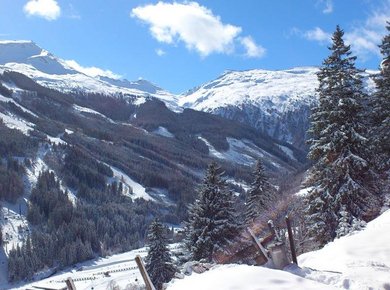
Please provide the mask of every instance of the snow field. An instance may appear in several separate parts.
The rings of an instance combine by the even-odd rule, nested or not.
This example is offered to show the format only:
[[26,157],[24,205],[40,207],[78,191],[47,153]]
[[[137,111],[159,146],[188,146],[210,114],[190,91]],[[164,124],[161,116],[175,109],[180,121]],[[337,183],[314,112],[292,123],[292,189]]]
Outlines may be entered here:
[[133,200],[138,198],[142,198],[146,200],[155,200],[146,192],[146,188],[144,187],[140,184],[136,182],[121,170],[117,168],[106,163],[103,163],[106,165],[110,167],[113,172],[114,176],[108,181],[111,183],[115,181],[118,182],[116,183],[122,182],[124,187],[124,194],[132,198]]
[[0,119],[2,119],[4,124],[9,128],[18,130],[24,134],[27,135],[29,135],[29,130],[33,130],[33,128],[35,125],[20,118],[15,116],[16,115],[7,115],[3,113],[0,112]]
[[[268,153],[258,147],[249,140],[236,140],[238,139],[228,137],[227,141],[229,144],[229,150],[220,152],[216,150],[210,142],[206,139],[198,135],[198,139],[202,140],[206,144],[209,149],[209,155],[215,157],[219,159],[224,159],[229,160],[235,163],[246,165],[253,165],[258,158],[264,158],[265,156],[272,157]],[[279,166],[279,165],[271,161],[275,166]]]
[[213,268],[207,272],[200,274],[195,273],[181,280],[177,279],[170,282],[167,290],[216,290],[273,290],[286,290],[297,289],[301,290],[326,289],[335,289],[335,288],[309,280],[305,279],[284,271],[270,269],[265,267],[242,265],[221,265]]
[[169,138],[173,138],[174,136],[167,128],[159,126],[155,131],[152,132],[155,133],[155,134]]
[[[116,285],[123,289],[129,284],[136,285],[144,285],[143,279],[135,262],[135,257],[139,254],[143,259],[147,254],[147,247],[142,248],[120,254],[113,255],[109,257],[92,260],[77,264],[74,268],[67,269],[51,277],[39,281],[26,284],[8,285],[4,289],[22,289],[39,287],[60,288],[65,286],[65,280],[69,277],[71,277],[75,283],[77,290],[89,290],[93,288],[95,290],[104,290],[109,289],[110,286]],[[179,251],[178,244],[171,244],[170,247],[172,251]]]
[[303,254],[298,258],[299,266],[308,267],[322,271],[332,271],[341,272],[338,278],[331,281],[332,285],[346,289],[354,289],[358,290],[371,289],[390,289],[390,210],[388,210],[374,220],[368,223],[365,229],[337,239],[330,243],[320,250]]

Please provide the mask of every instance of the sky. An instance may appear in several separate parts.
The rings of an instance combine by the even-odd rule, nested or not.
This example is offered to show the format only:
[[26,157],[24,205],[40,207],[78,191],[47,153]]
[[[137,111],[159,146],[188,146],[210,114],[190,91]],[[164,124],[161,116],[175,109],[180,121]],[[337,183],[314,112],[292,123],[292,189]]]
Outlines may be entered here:
[[381,58],[378,46],[385,32],[385,23],[390,20],[390,0],[210,0],[186,1],[111,0],[0,0],[0,40],[30,40],[77,68],[92,76],[97,74],[131,80],[144,78],[173,93],[182,93],[217,77],[227,70],[269,69],[274,70],[305,66],[320,66],[324,58],[328,56],[331,36],[337,24],[345,31],[344,39],[351,47],[359,68],[378,69]]

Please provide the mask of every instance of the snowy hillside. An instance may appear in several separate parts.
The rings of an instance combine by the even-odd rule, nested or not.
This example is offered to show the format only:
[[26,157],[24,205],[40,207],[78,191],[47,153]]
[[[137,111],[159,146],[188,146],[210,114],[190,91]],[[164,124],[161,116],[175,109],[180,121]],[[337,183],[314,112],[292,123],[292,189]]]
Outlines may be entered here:
[[137,103],[142,103],[144,97],[155,97],[164,101],[173,109],[177,109],[176,100],[176,96],[164,90],[145,80],[140,80],[132,82],[127,80],[113,79],[99,76],[95,77],[83,73],[77,70],[77,67],[72,67],[71,62],[67,62],[55,56],[49,52],[41,48],[32,41],[0,41],[0,71],[9,70],[18,72],[26,75],[33,79],[42,85],[65,92],[76,90],[80,91],[109,94],[112,95],[122,94],[127,95],[134,95],[140,97]]
[[[291,69],[274,71],[257,69],[244,71],[227,71],[218,78],[188,92],[179,98],[179,105],[184,107],[213,113],[251,126],[277,139],[288,142],[300,148],[305,149],[306,132],[308,128],[308,122],[311,106],[317,102],[316,91],[318,84],[317,76],[318,68],[314,67],[299,67]],[[366,77],[366,87],[373,88],[373,82]],[[374,73],[370,71],[368,75]]]
[[[312,268],[321,271],[323,276],[327,278],[328,283],[341,288],[348,289],[390,289],[390,210],[388,210],[380,216],[368,224],[365,230],[338,239],[328,244],[320,250],[303,254],[298,259],[299,265],[302,267]],[[315,279],[316,273],[311,273],[307,277]]]
[[303,67],[286,70],[275,71],[263,70],[229,71],[224,73],[217,79],[188,92],[178,100],[181,106],[214,113],[251,126],[277,139],[288,142],[300,148],[305,149],[306,132],[308,127],[308,119],[310,108],[316,101],[315,90],[318,85],[317,75],[318,68],[312,67]]
[[[295,289],[350,289],[354,290],[377,289],[390,289],[390,243],[390,211],[388,210],[376,219],[369,223],[363,231],[336,240],[318,251],[306,253],[298,257],[299,267],[292,265],[286,267],[284,271],[255,266],[239,265],[219,265],[202,274],[195,273],[182,279],[175,279],[169,283],[168,290],[184,289],[223,290],[230,290],[234,289],[247,290],[264,289],[268,290]],[[136,266],[134,260],[135,255],[146,256],[146,248],[142,248],[130,252],[90,261],[78,265],[74,268],[57,274],[44,280],[27,284],[20,284],[16,285],[2,284],[2,289],[52,286],[54,288],[64,285],[64,279],[71,277],[75,280],[77,289],[89,289],[93,286],[95,290],[106,289],[110,285],[116,285],[123,289],[129,284],[142,285],[142,279]],[[170,247],[175,251],[180,251],[176,244]]]
[[320,250],[306,253],[298,257],[299,267],[292,265],[288,266],[282,271],[259,267],[240,265],[228,265],[218,266],[203,274],[194,274],[182,280],[173,280],[167,290],[186,289],[201,289],[205,290],[212,289],[226,290],[231,289],[279,289],[350,289],[354,290],[377,289],[390,289],[390,211],[389,209],[376,219],[369,223],[364,230],[335,240]]
[[226,72],[215,80],[205,84],[181,97],[178,103],[183,106],[205,111],[211,111],[220,107],[233,106],[239,106],[250,103],[254,105],[261,106],[266,113],[271,114],[275,112],[283,112],[291,110],[302,104],[310,104],[314,102],[315,89],[318,84],[316,73],[318,69],[314,67],[303,67],[288,70],[274,71],[262,70],[230,71]]

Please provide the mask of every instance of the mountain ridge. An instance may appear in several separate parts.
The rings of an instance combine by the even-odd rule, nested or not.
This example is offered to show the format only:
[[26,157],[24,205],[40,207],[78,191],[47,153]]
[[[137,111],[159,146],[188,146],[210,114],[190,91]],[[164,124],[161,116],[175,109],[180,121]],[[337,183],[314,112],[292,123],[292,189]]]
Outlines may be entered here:
[[217,78],[179,95],[173,94],[146,80],[129,81],[125,79],[116,79],[105,76],[91,76],[70,66],[67,62],[42,49],[32,41],[0,41],[0,72],[9,70],[18,72],[26,75],[41,85],[67,93],[76,92],[108,94],[114,97],[124,97],[136,105],[142,104],[149,98],[156,98],[162,101],[174,112],[180,112],[187,108],[219,115],[232,120],[247,124],[261,132],[305,150],[306,134],[310,109],[316,101],[316,88],[318,84],[317,76],[318,68],[310,66],[298,67],[282,70],[251,69],[247,70],[226,70]]

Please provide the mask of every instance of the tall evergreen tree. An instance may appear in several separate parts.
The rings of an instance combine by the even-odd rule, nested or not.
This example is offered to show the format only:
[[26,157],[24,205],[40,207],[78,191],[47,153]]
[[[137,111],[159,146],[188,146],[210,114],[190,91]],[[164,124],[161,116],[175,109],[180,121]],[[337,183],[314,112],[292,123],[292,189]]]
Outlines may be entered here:
[[273,195],[274,191],[266,176],[264,168],[262,163],[259,159],[256,163],[255,168],[253,173],[254,179],[249,190],[247,194],[246,206],[245,217],[245,221],[246,225],[250,226],[253,221],[263,213],[267,209],[269,202],[273,199]]
[[[319,103],[312,113],[309,134],[311,134],[309,156],[314,162],[312,171],[308,178],[307,183],[313,187],[308,198],[307,217],[309,229],[315,239],[322,244],[334,238],[338,222],[337,214],[343,204],[347,211],[356,218],[371,219],[377,214],[379,205],[376,190],[373,184],[374,174],[367,159],[369,155],[367,151],[367,129],[363,124],[363,104],[366,97],[363,88],[361,73],[355,66],[356,57],[351,55],[350,46],[346,45],[343,40],[344,33],[338,25],[332,37],[333,44],[329,48],[331,52],[330,56],[324,60],[323,64],[318,74],[319,86],[317,90],[319,95]],[[312,229],[320,226],[322,224],[326,225],[322,232],[316,233]]]
[[388,22],[386,28],[388,33],[382,40],[381,46],[379,45],[383,58],[380,72],[374,78],[377,90],[372,97],[372,126],[371,135],[372,143],[376,152],[378,152],[378,160],[375,160],[379,170],[383,172],[390,168],[390,22]]
[[228,247],[232,240],[237,234],[239,229],[233,206],[233,197],[231,192],[227,190],[225,182],[222,178],[217,164],[214,162],[209,165],[202,185],[198,193],[198,197],[194,204],[189,207],[189,220],[186,226],[187,235],[186,238],[186,245],[192,259],[197,260],[204,259],[211,262],[214,256],[219,254],[223,255],[228,252]]
[[148,239],[148,244],[149,248],[147,257],[146,258],[146,269],[153,283],[158,289],[162,289],[162,284],[170,281],[173,277],[176,271],[176,269],[173,264],[169,250],[167,244],[167,240],[166,236],[167,228],[161,223],[156,219],[151,224],[149,228]]

